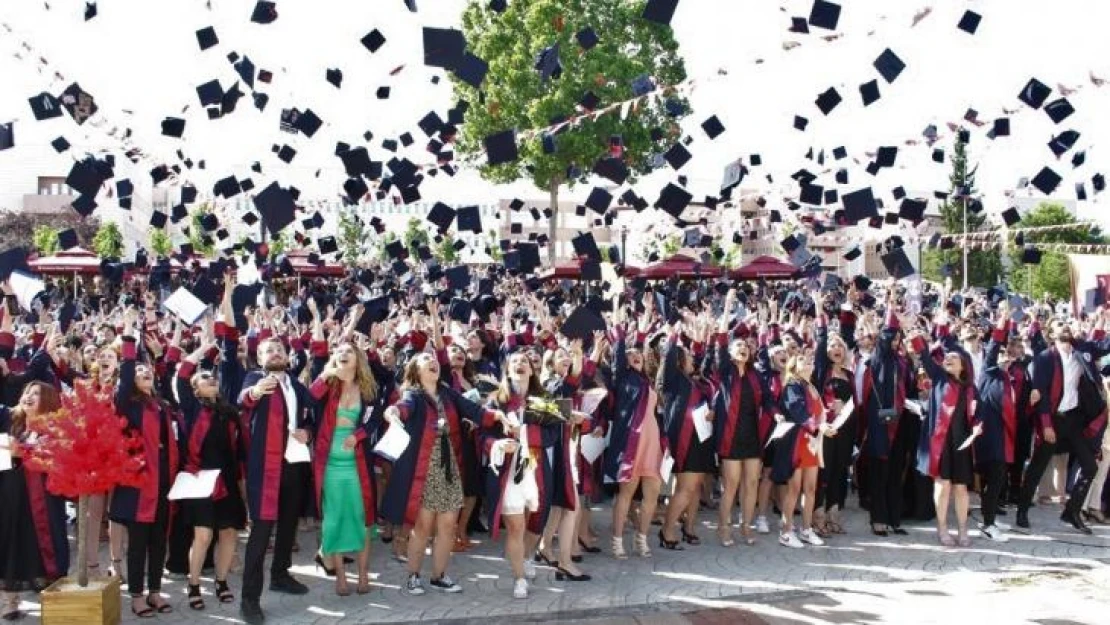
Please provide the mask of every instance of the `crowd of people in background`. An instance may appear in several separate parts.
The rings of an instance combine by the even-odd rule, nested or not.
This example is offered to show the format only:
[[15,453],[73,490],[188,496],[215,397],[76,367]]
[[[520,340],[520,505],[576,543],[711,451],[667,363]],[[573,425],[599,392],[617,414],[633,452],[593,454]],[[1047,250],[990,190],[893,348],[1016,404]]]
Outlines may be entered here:
[[[7,285],[0,329],[0,428],[12,468],[0,472],[0,585],[4,618],[18,618],[21,592],[39,590],[70,571],[70,550],[85,549],[90,573],[123,578],[133,614],[146,619],[173,609],[161,591],[165,569],[186,574],[187,607],[202,611],[208,602],[235,603],[248,623],[261,623],[267,553],[270,592],[305,595],[309,589],[290,574],[299,525],[306,518],[319,520],[317,564],[334,577],[338,596],[371,592],[370,549],[377,541],[408,569],[402,584],[409,595],[465,590],[451,574],[451,556],[474,548],[473,533],[484,529],[503,551],[515,598],[527,598],[538,563],[553,567],[559,583],[589,582],[589,558],[649,558],[655,550],[741,549],[767,539],[791,549],[820,547],[844,534],[905,535],[904,520],[935,520],[936,541],[949,548],[972,545],[972,494],[978,491],[980,540],[1007,541],[1006,512],[1025,530],[1045,471],[1062,457],[1070,492],[1060,518],[1081,533],[1106,520],[1107,438],[1103,358],[1110,353],[1106,309],[1076,316],[997,288],[971,293],[933,284],[913,298],[895,281],[741,283],[626,280],[623,286],[529,281],[491,269],[465,281],[399,279],[361,269],[344,278],[268,285],[246,304],[238,296],[234,271],[205,278],[223,283],[220,305],[190,326],[161,307],[167,291],[130,276],[81,286],[52,284],[29,311],[20,308]],[[66,533],[66,502],[44,490],[45,478],[20,463],[41,419],[52,418],[66,394],[82,387],[112,398],[119,414],[140,438],[148,480],[92,498],[87,542],[77,546]],[[172,501],[167,496],[178,475],[219,471],[210,495]],[[869,525],[850,528],[843,515],[854,492]],[[611,500],[612,519],[598,518],[596,504]],[[211,594],[202,593],[202,570],[214,572]],[[243,567],[240,583],[228,578],[237,558]],[[197,277],[184,273],[173,279],[189,289]],[[100,561],[104,522],[110,562]]]

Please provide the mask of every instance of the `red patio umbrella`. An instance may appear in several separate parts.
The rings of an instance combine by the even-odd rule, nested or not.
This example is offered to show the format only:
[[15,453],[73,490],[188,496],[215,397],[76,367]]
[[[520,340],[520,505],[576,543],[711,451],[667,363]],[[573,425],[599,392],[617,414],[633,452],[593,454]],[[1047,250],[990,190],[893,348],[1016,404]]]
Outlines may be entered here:
[[740,268],[730,272],[730,277],[735,280],[756,280],[760,279],[773,280],[787,280],[795,278],[797,274],[797,268],[789,263],[775,257],[766,255],[757,257],[747,264]]
[[29,260],[28,264],[34,272],[44,275],[97,275],[100,271],[101,260],[95,253],[81,248],[73,248],[69,250],[59,252],[53,255]]
[[310,278],[319,277],[343,277],[346,273],[346,269],[341,265],[325,263],[320,265],[316,265],[308,260],[309,253],[302,251],[294,251],[285,255],[289,261],[294,271],[298,276]]
[[682,254],[676,254],[671,257],[643,268],[631,275],[651,280],[665,280],[674,277],[682,279],[720,278],[723,274],[723,270],[719,266],[703,263],[698,260]]

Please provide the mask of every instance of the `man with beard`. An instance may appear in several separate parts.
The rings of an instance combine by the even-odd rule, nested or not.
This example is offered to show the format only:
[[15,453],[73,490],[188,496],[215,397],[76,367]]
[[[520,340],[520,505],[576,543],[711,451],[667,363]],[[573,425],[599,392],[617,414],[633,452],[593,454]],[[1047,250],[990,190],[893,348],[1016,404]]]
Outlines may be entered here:
[[[1051,323],[1053,346],[1035,355],[1033,370],[1034,395],[1040,401],[1034,413],[1040,438],[1025,474],[1016,523],[1019,527],[1029,528],[1028,512],[1035,491],[1052,456],[1057,453],[1070,452],[1080,466],[1080,475],[1072,489],[1061,520],[1084,534],[1091,534],[1080,513],[1097,469],[1094,440],[1100,440],[1106,423],[1106,404],[1096,363],[1110,351],[1110,338],[1094,341],[1077,341],[1068,322],[1059,318]],[[1094,336],[1102,337],[1105,310],[1100,312]]]
[[271,534],[276,530],[271,568],[271,591],[300,595],[307,594],[308,588],[290,575],[291,553],[311,465],[290,454],[297,445],[308,445],[310,427],[309,396],[304,386],[286,372],[289,364],[285,346],[278,338],[267,338],[258,345],[258,360],[264,371],[252,371],[246,375],[239,398],[240,404],[247,412],[249,435],[247,459],[247,501],[252,523],[245,554],[241,614],[248,623],[263,623],[264,616],[259,603],[263,581],[263,565]]

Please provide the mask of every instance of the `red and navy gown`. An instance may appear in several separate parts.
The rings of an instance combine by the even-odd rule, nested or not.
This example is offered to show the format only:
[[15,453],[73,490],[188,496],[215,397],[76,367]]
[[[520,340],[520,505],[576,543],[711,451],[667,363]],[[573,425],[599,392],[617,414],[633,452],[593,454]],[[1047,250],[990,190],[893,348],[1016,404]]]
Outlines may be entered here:
[[[394,463],[382,500],[381,513],[386,522],[396,525],[414,525],[422,503],[427,472],[432,453],[438,450],[436,443],[438,415],[435,407],[420,389],[406,389],[396,404],[404,428],[411,438],[408,447]],[[463,467],[462,459],[463,429],[493,423],[495,415],[446,386],[440,385],[437,391],[448,421],[450,446],[458,467]]]
[[[69,565],[69,547],[66,531],[65,500],[46,491],[46,474],[33,471],[23,465],[21,458],[13,458],[11,470],[0,472],[0,591],[15,592],[42,589],[67,574]],[[12,425],[11,410],[6,406],[0,405],[0,433],[10,434]],[[25,439],[25,432],[11,442]]]
[[[917,472],[935,479],[950,480],[953,484],[972,485],[974,476],[973,448],[958,449],[971,433],[975,424],[975,412],[976,390],[973,382],[961,383],[950,376],[932,355],[922,350],[922,341],[918,338],[913,347],[921,356],[921,362],[932,384],[927,414],[923,420],[917,451]],[[945,351],[957,351],[962,361],[965,375],[972,371],[972,364],[969,355],[956,345],[954,338],[945,335]]]
[[677,337],[671,336],[665,344],[661,371],[663,415],[663,433],[667,438],[675,462],[673,473],[713,473],[716,469],[714,439],[712,435],[701,441],[696,432],[693,413],[701,406],[708,408],[712,398],[712,391],[709,384],[703,379],[688,376],[679,369]]
[[718,456],[723,460],[740,460],[761,458],[764,454],[764,448],[771,431],[777,396],[771,385],[779,386],[777,374],[762,375],[750,364],[742,374],[728,353],[728,339],[726,334],[718,334],[716,338],[717,368],[720,384],[714,404],[714,428]]
[[614,397],[614,407],[609,445],[603,456],[603,476],[606,483],[619,483],[631,481],[633,475],[640,434],[645,419],[656,419],[662,445],[666,445],[666,438],[662,436],[663,426],[657,414],[648,414],[647,408],[651,382],[643,373],[634,370],[628,365],[626,336],[622,329],[617,329],[613,350],[613,362],[611,392]]
[[819,428],[825,417],[825,408],[819,395],[813,386],[801,381],[794,380],[785,385],[780,403],[782,413],[786,421],[796,425],[775,442],[775,451],[771,477],[775,484],[785,484],[791,479],[796,469],[817,465],[812,461],[816,453],[809,445],[810,439],[816,437]]

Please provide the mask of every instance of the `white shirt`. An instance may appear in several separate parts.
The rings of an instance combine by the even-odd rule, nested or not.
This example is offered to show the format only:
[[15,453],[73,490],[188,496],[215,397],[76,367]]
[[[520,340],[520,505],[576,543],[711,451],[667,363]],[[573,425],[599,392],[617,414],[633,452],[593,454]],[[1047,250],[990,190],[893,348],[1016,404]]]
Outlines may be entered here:
[[864,376],[867,369],[867,363],[871,357],[870,353],[860,351],[855,372],[855,388],[857,397],[863,397],[863,388]]
[[1070,349],[1066,354],[1060,349],[1063,366],[1063,393],[1057,412],[1062,413],[1075,409],[1079,404],[1078,391],[1079,381],[1082,374],[1082,365],[1079,360],[1080,356],[1076,353],[1074,349]]
[[972,351],[969,349],[965,350],[968,352],[971,361],[974,377],[977,380],[980,375],[982,375],[983,371],[985,355],[981,345],[979,351]]
[[279,376],[279,385],[284,398],[287,411],[289,432],[294,432],[297,428],[297,397],[289,375],[287,373]]

